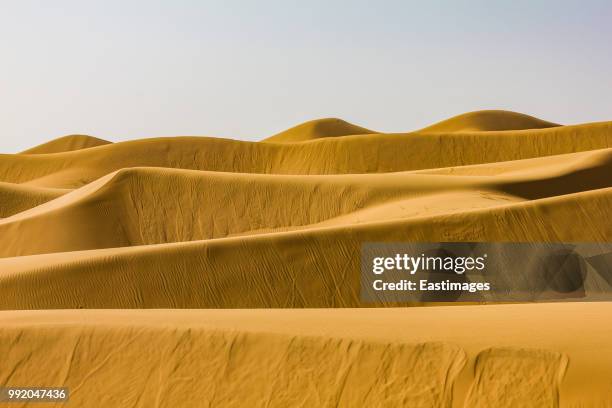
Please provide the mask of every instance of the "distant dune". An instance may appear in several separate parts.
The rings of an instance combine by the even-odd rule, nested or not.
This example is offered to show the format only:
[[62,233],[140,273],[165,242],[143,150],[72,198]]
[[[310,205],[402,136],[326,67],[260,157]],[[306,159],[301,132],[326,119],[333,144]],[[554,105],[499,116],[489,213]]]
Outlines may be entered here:
[[0,155],[0,181],[56,188],[77,188],[117,170],[132,167],[162,167],[239,173],[298,174],[306,175],[382,173],[461,166],[476,164],[509,161],[612,147],[612,122],[590,124],[511,132],[478,132],[427,134],[420,133],[361,135],[322,138],[309,142],[267,143],[238,141],[225,139],[200,137],[155,138],[110,144],[94,148],[46,155]]
[[262,140],[266,142],[273,142],[280,143],[305,141],[331,137],[379,133],[352,124],[343,120],[335,118],[326,118],[324,119],[312,120],[296,126],[270,137]]
[[72,151],[104,145],[112,142],[86,135],[67,135],[29,149],[20,153],[25,154],[45,154]]
[[[611,302],[493,305],[484,297],[481,305],[444,307],[428,303],[366,303],[360,297],[360,252],[363,242],[612,242],[612,122],[563,126],[518,113],[503,111],[480,111],[460,115],[411,133],[380,133],[337,119],[312,120],[258,142],[202,137],[168,137],[113,143],[87,136],[71,135],[17,154],[0,154],[0,310],[0,349],[8,358],[0,368],[1,383],[67,384],[76,390],[69,406],[198,406],[314,406],[507,407],[608,406],[612,401],[608,378],[612,378],[612,351],[605,340],[612,335],[605,323]],[[592,274],[600,287],[612,290],[612,283]],[[137,309],[236,309],[232,310],[135,310]],[[113,311],[78,311],[73,309],[121,309]],[[582,300],[597,300],[587,289]]]
[[470,112],[450,118],[420,130],[419,132],[435,133],[456,132],[495,131],[538,129],[557,127],[562,125],[542,120],[525,114],[500,110],[484,110],[482,111]]

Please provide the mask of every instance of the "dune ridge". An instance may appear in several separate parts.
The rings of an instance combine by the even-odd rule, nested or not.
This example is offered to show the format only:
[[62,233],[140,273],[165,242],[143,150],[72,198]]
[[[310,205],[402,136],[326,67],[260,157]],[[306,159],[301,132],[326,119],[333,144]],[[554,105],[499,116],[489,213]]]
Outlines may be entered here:
[[483,131],[485,132],[496,131],[539,129],[562,126],[561,125],[524,114],[515,112],[500,110],[484,110],[465,113],[442,121],[427,127],[418,131],[421,133],[433,133]]
[[326,118],[309,121],[301,124],[264,139],[262,141],[267,142],[283,143],[292,142],[298,142],[312,140],[323,138],[343,136],[353,135],[372,134],[379,133],[350,123],[338,118]]
[[201,137],[182,137],[147,139],[110,144],[94,148],[46,155],[0,155],[0,181],[25,184],[43,187],[68,188],[80,187],[114,171],[129,167],[162,167],[241,173],[289,174],[302,175],[382,173],[439,168],[508,161],[607,148],[612,147],[612,121],[592,124],[512,132],[484,132],[433,134],[395,134],[361,135],[325,138],[307,142],[285,143],[260,143]]
[[[567,195],[611,186],[609,175],[612,171],[612,148],[557,156],[543,164],[531,159],[528,167],[496,177],[402,173],[323,176],[288,176],[256,174],[237,174],[161,168],[136,168],[120,170],[48,203],[0,221],[0,257],[18,256],[42,253],[202,240],[276,232],[416,219],[424,217],[447,218],[462,212],[500,207],[521,206],[525,201]],[[53,240],[35,240],[43,233],[53,236]],[[228,214],[227,202],[232,202],[233,212]],[[159,200],[158,197],[174,197],[174,200]]]
[[47,154],[79,150],[103,145],[112,143],[106,140],[87,135],[68,135],[50,141],[23,151],[21,154]]

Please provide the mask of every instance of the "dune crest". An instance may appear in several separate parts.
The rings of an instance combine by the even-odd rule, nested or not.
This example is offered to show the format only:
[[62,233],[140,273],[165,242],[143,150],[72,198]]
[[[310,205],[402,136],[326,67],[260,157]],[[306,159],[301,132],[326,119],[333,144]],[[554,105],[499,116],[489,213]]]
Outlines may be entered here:
[[269,137],[263,140],[265,142],[274,142],[278,143],[297,142],[312,140],[323,138],[352,135],[370,134],[379,133],[374,131],[358,126],[337,118],[326,118],[309,121],[301,124]]
[[510,111],[498,110],[483,110],[462,114],[442,121],[422,129],[417,132],[422,133],[470,132],[477,131],[501,131],[516,130],[541,129],[561,126],[561,125],[543,120],[524,114]]
[[163,167],[223,172],[246,173],[309,175],[379,173],[432,169],[517,160],[607,148],[612,147],[612,121],[590,124],[510,132],[505,131],[429,134],[414,133],[402,134],[371,134],[324,138],[305,143],[263,143],[204,137],[171,137],[137,140],[105,145],[94,148],[46,155],[0,155],[0,181],[43,187],[70,188],[80,187],[112,172],[131,167]]
[[69,135],[58,138],[34,147],[21,152],[21,154],[46,154],[64,152],[77,150],[109,144],[112,142],[87,135],[78,135]]

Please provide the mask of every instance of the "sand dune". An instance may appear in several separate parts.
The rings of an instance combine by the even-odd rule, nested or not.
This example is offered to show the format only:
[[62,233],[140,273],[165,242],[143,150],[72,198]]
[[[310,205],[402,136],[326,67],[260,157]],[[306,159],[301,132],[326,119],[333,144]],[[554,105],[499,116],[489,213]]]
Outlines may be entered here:
[[[612,227],[605,221],[612,203],[612,187],[564,196],[544,199],[515,206],[460,212],[452,215],[339,226],[220,239],[16,257],[0,259],[0,309],[79,308],[168,308],[337,307],[373,306],[359,298],[359,255],[362,242],[406,241],[427,242],[464,241],[607,242],[612,233]],[[580,223],[570,223],[571,219],[580,219]]]
[[[70,386],[73,393],[69,406],[256,406],[569,407],[611,406],[612,351],[608,348],[610,304],[600,290],[612,293],[612,272],[588,263],[581,291],[553,299],[534,291],[530,304],[492,305],[492,297],[457,297],[457,301],[482,305],[448,307],[422,299],[411,303],[367,302],[360,297],[360,251],[364,242],[612,242],[612,122],[563,126],[514,112],[480,111],[458,116],[415,132],[390,134],[375,132],[335,118],[307,122],[256,143],[207,137],[169,137],[113,143],[87,136],[67,136],[18,154],[0,154],[0,348],[6,359],[0,367],[0,384],[45,384]],[[536,287],[544,277],[528,275]]]
[[69,188],[79,187],[117,170],[129,167],[162,167],[243,173],[292,174],[314,175],[330,174],[382,173],[459,166],[515,160],[612,147],[612,121],[592,124],[512,132],[481,132],[437,134],[394,134],[362,135],[326,138],[300,143],[260,143],[201,137],[157,138],[110,144],[93,148],[49,155],[0,155],[0,181],[26,184],[44,187]]
[[[198,406],[271,406],[330,407],[334,406],[419,407],[596,407],[609,405],[612,394],[608,380],[612,365],[611,326],[602,324],[612,312],[612,303],[586,303],[578,304],[501,305],[422,308],[408,312],[404,309],[224,310],[18,311],[0,313],[0,350],[6,357],[0,379],[8,385],[37,382],[69,386],[72,392],[69,407]],[[567,329],[579,332],[581,336],[567,336]]]
[[86,135],[67,135],[34,147],[24,151],[20,154],[45,154],[63,152],[78,150],[108,144],[112,142]]
[[[292,176],[241,174],[154,168],[137,168],[120,170],[50,202],[0,221],[0,257],[56,252],[213,239],[275,232],[415,219],[426,217],[440,219],[459,216],[468,211],[502,208],[506,211],[513,206],[523,209],[525,200],[538,200],[543,198],[570,195],[577,192],[612,187],[612,148],[552,157],[540,164],[539,159],[532,159],[527,166],[514,162],[520,170],[496,176],[473,176],[403,173],[325,176]],[[43,233],[52,238],[47,240],[34,239]],[[159,197],[175,197],[171,200],[159,200]]]
[[484,110],[467,113],[450,118],[420,130],[419,132],[426,133],[465,132],[482,131],[501,131],[514,130],[537,129],[557,127],[562,125],[542,120],[525,114],[500,110]]
[[290,142],[298,142],[330,137],[354,135],[371,134],[380,133],[357,126],[338,118],[326,118],[309,121],[291,128],[265,139],[262,141],[279,143]]

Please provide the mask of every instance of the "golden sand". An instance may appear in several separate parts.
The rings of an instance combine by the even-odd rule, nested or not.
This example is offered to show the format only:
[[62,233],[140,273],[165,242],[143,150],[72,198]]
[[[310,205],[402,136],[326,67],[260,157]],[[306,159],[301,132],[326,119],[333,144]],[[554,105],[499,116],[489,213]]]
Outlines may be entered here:
[[111,142],[91,136],[85,135],[68,135],[53,140],[49,142],[39,145],[21,152],[23,154],[46,154],[71,151],[83,149],[108,144]]
[[573,303],[383,308],[360,300],[360,249],[363,242],[479,242],[610,242],[612,237],[612,122],[564,126],[513,112],[483,111],[460,115],[416,132],[382,134],[335,118],[306,122],[257,143],[207,137],[171,137],[113,143],[87,136],[67,136],[18,154],[0,154],[0,310],[0,345],[5,361],[0,366],[0,385],[67,385],[73,392],[69,406],[234,406],[583,407],[612,406],[611,303]]
[[251,407],[255,406],[324,407],[340,406],[411,407],[607,407],[611,402],[612,326],[608,323],[612,303],[550,304],[463,306],[441,306],[425,308],[351,309],[190,310],[77,310],[0,312],[0,348],[4,359],[0,376],[5,385],[37,384],[66,385],[72,390],[70,406],[153,407],[212,406]]

